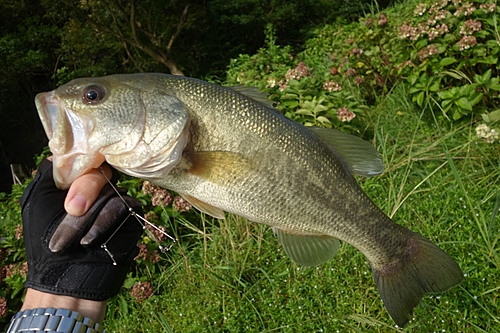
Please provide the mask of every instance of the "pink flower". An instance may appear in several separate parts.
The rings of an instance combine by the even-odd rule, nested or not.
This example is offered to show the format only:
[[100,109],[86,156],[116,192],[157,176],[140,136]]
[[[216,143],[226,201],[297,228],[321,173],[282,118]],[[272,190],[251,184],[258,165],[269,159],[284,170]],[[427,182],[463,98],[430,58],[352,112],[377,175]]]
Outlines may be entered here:
[[418,52],[418,56],[420,60],[423,60],[433,55],[439,54],[439,51],[436,45],[430,45],[423,49]]
[[356,70],[353,68],[350,67],[346,70],[345,75],[346,76],[354,76],[356,74]]
[[6,298],[2,297],[0,297],[0,318],[5,318],[7,316],[8,310],[7,306],[7,302]]
[[383,13],[381,13],[378,20],[378,24],[379,26],[383,26],[387,24],[388,20],[387,16]]
[[326,81],[323,86],[323,89],[328,91],[329,92],[336,91],[340,91],[342,90],[342,86],[338,83],[334,81]]
[[176,196],[173,201],[173,206],[174,210],[178,211],[183,212],[189,211],[192,207],[188,202],[181,197],[180,196]]
[[488,13],[494,12],[496,8],[496,4],[494,3],[490,3],[488,4],[481,4],[480,7],[483,10]]
[[146,299],[150,298],[152,295],[154,291],[154,289],[151,283],[147,281],[143,282],[138,281],[140,282],[135,283],[133,287],[132,286],[131,294],[133,298],[134,298],[140,303]]
[[342,107],[337,110],[337,116],[340,121],[345,122],[349,122],[356,117],[356,114],[348,109],[347,107]]
[[303,77],[309,76],[309,70],[307,66],[303,62],[299,62],[299,63],[296,68],[288,70],[285,76],[287,80],[299,80]]
[[355,48],[351,49],[350,53],[359,57],[359,56],[363,54],[364,51],[360,48]]
[[354,82],[358,85],[362,84],[364,82],[364,78],[361,76],[359,75],[354,78]]
[[468,16],[472,14],[476,9],[476,8],[473,3],[469,2],[465,2],[462,7],[457,7],[455,12],[454,15],[454,16],[459,17],[464,16]]
[[468,49],[471,47],[472,47],[477,44],[477,42],[476,37],[472,36],[464,36],[460,41],[455,44],[459,49],[461,51]]
[[15,231],[15,238],[18,240],[20,240],[23,235],[23,226],[21,225],[17,225]]
[[460,34],[465,35],[471,35],[475,32],[480,31],[482,28],[482,24],[481,22],[476,20],[471,19],[466,21],[465,21],[463,25],[460,28]]
[[417,5],[414,10],[414,15],[419,16],[421,16],[426,12],[427,8],[427,4],[423,3],[421,3]]

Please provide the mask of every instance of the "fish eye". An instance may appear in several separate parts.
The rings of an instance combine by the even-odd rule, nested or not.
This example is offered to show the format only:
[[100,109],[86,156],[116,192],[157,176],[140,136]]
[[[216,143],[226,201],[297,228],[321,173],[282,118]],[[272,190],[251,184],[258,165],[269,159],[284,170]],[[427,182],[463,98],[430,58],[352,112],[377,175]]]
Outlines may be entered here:
[[86,87],[83,93],[83,102],[87,104],[95,104],[101,101],[102,101],[105,96],[105,92],[104,88],[94,85],[93,85]]

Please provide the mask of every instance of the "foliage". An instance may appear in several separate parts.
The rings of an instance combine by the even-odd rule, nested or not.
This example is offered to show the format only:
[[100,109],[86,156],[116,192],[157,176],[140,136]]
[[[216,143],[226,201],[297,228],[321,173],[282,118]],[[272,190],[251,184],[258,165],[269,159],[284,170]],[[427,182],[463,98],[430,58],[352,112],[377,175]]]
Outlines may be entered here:
[[[226,84],[232,85],[241,84],[258,87],[269,94],[269,98],[277,103],[276,108],[283,112],[287,117],[307,126],[340,127],[352,131],[357,131],[362,125],[353,126],[348,123],[358,114],[362,114],[366,108],[363,100],[357,92],[357,87],[353,81],[343,80],[339,83],[331,80],[331,76],[328,70],[326,74],[321,71],[326,68],[318,66],[311,70],[304,62],[300,62],[292,56],[290,48],[276,45],[273,28],[269,25],[266,31],[266,47],[260,49],[254,56],[242,55],[232,61],[227,74]],[[358,118],[354,123],[361,123]],[[299,54],[298,59],[302,58]]]
[[[396,82],[407,80],[413,100],[419,107],[423,107],[454,121],[468,115],[485,114],[484,119],[497,119],[495,111],[499,110],[499,94],[500,88],[497,63],[500,49],[496,17],[500,8],[490,1],[451,1],[444,0],[430,3],[424,2],[411,5],[403,12],[389,9],[383,12],[369,14],[354,23],[328,25],[316,31],[314,36],[306,44],[306,49],[295,57],[293,67],[288,60],[280,67],[268,62],[265,73],[256,74],[251,68],[264,60],[272,60],[261,55],[279,52],[272,44],[266,49],[262,49],[254,57],[242,56],[229,69],[228,83],[234,82],[234,73],[239,71],[240,75],[237,79],[239,83],[253,85],[262,78],[267,81],[267,86],[260,85],[278,104],[278,108],[291,118],[307,124],[330,126],[336,110],[345,106],[356,114],[365,112],[365,108],[377,102],[379,98],[389,92]],[[290,81],[288,76],[301,61],[310,72],[298,79]],[[362,123],[357,125],[359,130],[363,132]],[[486,116],[489,111],[493,113],[491,117]],[[278,84],[279,90],[271,89]]]
[[22,234],[21,211],[19,203],[20,198],[27,184],[23,185],[14,185],[11,194],[0,197],[0,299],[0,303],[5,302],[5,307],[0,306],[0,326],[9,322],[11,315],[17,312],[21,305],[21,298],[27,271],[24,241]]
[[445,117],[457,120],[467,115],[482,113],[499,109],[499,73],[497,65],[500,51],[500,36],[498,32],[497,19],[500,9],[494,2],[486,1],[454,1],[422,2],[416,5],[411,16],[400,26],[398,34],[407,49],[411,50],[408,58],[412,67],[408,80],[411,86],[410,92],[413,96],[413,100],[421,107],[428,106],[432,109],[441,111]]
[[20,2],[7,0],[0,2],[0,59],[3,64],[0,68],[0,191],[10,192],[12,181],[10,164],[20,164],[24,166],[34,166],[33,156],[41,150],[46,143],[45,136],[33,102],[34,94],[52,87],[51,76],[57,62],[57,54],[53,51],[58,48],[59,34],[57,24],[45,16],[45,12],[39,1],[29,0]]

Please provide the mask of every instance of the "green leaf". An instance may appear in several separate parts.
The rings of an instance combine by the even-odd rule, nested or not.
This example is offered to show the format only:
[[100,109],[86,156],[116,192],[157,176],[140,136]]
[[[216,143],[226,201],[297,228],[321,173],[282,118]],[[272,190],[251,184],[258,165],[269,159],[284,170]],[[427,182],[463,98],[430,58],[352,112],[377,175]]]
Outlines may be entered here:
[[462,115],[459,111],[459,109],[454,109],[453,113],[452,114],[453,119],[456,120],[460,119],[462,116]]
[[425,97],[425,93],[423,91],[419,93],[416,98],[416,103],[417,101],[418,106],[422,107],[424,102]]
[[456,62],[458,61],[455,58],[451,57],[445,57],[447,58],[443,58],[440,62],[439,65],[443,67],[447,66]]
[[455,97],[452,91],[450,90],[444,90],[437,93],[440,98],[444,100],[454,99],[453,98]]
[[475,105],[481,101],[483,97],[483,93],[476,92],[471,96],[470,101],[470,103],[473,105]]
[[[455,104],[460,108],[468,111],[472,111],[472,104],[469,100],[469,99],[465,97],[461,97],[461,98],[455,101]],[[455,116],[454,117],[455,119]]]
[[124,281],[123,286],[124,288],[129,289],[133,287],[133,285],[138,281],[134,278],[130,277],[128,278]]
[[327,118],[323,116],[319,116],[318,118],[317,116],[317,121],[321,122],[322,123],[331,123],[331,121]]
[[434,82],[430,85],[429,90],[433,92],[437,92],[439,90],[440,86],[440,80],[438,79],[439,80],[434,80]]
[[313,114],[314,113],[310,110],[306,109],[300,109],[295,111],[296,114],[305,115],[312,116]]
[[448,110],[450,108],[453,101],[452,99],[448,99],[444,100],[441,104],[442,108],[446,110]]
[[128,303],[126,299],[121,295],[118,295],[118,300],[120,311],[122,315],[128,315]]
[[500,109],[498,109],[494,111],[488,113],[482,114],[482,117],[485,122],[490,123],[495,122],[500,120]]
[[415,46],[416,49],[422,49],[428,45],[428,39],[425,38],[421,40],[416,43]]

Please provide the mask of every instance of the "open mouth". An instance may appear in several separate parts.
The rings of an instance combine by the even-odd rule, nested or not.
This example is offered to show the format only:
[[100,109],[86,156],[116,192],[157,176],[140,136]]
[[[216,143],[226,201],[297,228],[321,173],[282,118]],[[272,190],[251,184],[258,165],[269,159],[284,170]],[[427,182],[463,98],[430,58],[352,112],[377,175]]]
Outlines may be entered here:
[[50,92],[45,92],[37,94],[35,98],[35,103],[43,126],[47,136],[49,140],[52,139],[55,129],[57,121],[59,110],[59,102],[57,98],[52,91]]
[[66,107],[58,98],[52,90],[51,92],[41,93],[36,96],[35,102],[40,118],[49,141],[49,146],[53,155],[52,160],[54,168],[54,180],[58,188],[63,189],[67,189],[76,178],[93,168],[97,167],[104,161],[104,157],[97,153],[90,154],[88,150],[88,141],[91,131],[93,123],[91,119],[80,114]]

